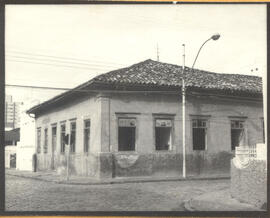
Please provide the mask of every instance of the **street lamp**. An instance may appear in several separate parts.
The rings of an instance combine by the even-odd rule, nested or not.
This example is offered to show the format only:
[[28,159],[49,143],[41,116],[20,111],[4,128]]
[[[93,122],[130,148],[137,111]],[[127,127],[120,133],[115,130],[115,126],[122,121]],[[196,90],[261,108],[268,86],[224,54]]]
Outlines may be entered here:
[[[185,135],[185,109],[186,99],[185,101],[186,92],[184,76],[185,72],[185,44],[183,44],[183,59],[182,74],[183,72],[182,81],[182,121],[183,139],[183,178],[186,178],[186,152]],[[217,40],[220,38],[220,34],[215,34],[205,41],[201,46],[197,54],[191,69],[193,69],[194,66],[200,52],[202,48],[208,41],[213,40]]]
[[199,54],[202,48],[208,41],[213,40],[215,41],[219,39],[220,38],[220,34],[215,34],[212,36],[203,43],[200,48],[193,63],[192,68],[192,70],[195,64]]

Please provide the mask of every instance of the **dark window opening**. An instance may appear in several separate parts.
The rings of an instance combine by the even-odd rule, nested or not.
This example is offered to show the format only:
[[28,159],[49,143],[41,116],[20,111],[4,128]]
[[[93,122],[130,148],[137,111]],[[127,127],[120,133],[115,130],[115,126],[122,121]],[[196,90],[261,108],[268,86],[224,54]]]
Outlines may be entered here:
[[48,131],[47,127],[44,131],[44,150],[43,148],[44,153],[47,153],[48,151]]
[[56,149],[56,145],[57,133],[57,127],[55,126],[53,127],[52,128],[52,153],[54,153]]
[[231,149],[234,150],[236,149],[234,148],[240,146],[240,144],[243,144],[244,140],[244,121],[231,121]]
[[61,153],[64,153],[65,151],[65,136],[66,128],[65,124],[62,124],[61,127]]
[[71,124],[71,128],[70,143],[70,152],[75,152],[76,135],[76,124],[77,123],[73,122]]
[[134,119],[119,119],[118,136],[118,150],[121,151],[133,151],[135,150],[135,146],[136,124],[136,120]]
[[38,129],[37,132],[37,153],[40,153],[41,151],[41,129]]
[[197,119],[192,121],[192,126],[193,134],[192,132],[193,142],[193,150],[205,150],[206,148],[206,132],[207,134],[206,120]]
[[171,146],[171,133],[172,121],[170,120],[161,119],[157,119],[155,123],[155,138],[156,150],[169,150]]
[[89,151],[90,139],[90,120],[85,120],[84,123],[84,152],[88,152]]

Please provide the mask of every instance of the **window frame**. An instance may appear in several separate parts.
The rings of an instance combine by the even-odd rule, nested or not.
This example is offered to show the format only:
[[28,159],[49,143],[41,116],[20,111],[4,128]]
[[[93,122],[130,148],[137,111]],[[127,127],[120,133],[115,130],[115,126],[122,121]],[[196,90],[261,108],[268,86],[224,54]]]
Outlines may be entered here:
[[44,154],[48,154],[48,139],[49,141],[48,137],[49,139],[48,131],[48,127],[44,128],[44,137],[43,152]]
[[37,142],[36,153],[38,154],[42,153],[41,150],[42,152],[41,140],[41,136],[42,132],[41,134],[42,130],[41,127],[38,127],[37,130]]
[[[116,112],[116,141],[117,146],[116,151],[119,153],[132,153],[137,152],[138,135],[139,121],[139,117],[140,113],[130,113],[120,112]],[[124,151],[119,150],[119,119],[134,119],[136,120],[135,133],[135,141],[134,150],[130,150]]]
[[[90,149],[90,145],[91,133],[91,119],[84,119],[83,124],[83,141],[84,149],[84,153],[88,153]],[[86,139],[85,135],[87,133],[85,132],[88,128],[89,134],[87,146],[86,145]],[[86,122],[88,122],[89,120],[89,127],[86,127]]]
[[[67,130],[66,132],[66,121],[62,121],[61,123],[60,121],[60,153],[63,154],[65,153],[65,147],[64,138],[66,134]],[[63,133],[62,128],[64,125],[65,130]],[[64,132],[64,137],[62,137],[62,135]]]
[[[158,113],[154,113],[152,114],[153,118],[153,150],[156,152],[172,152],[175,148],[175,124],[174,126],[175,118],[175,114]],[[156,120],[170,120],[171,122],[171,129],[170,140],[171,144],[169,146],[168,150],[157,150],[156,141]]]
[[[70,149],[70,153],[76,153],[76,142],[77,126],[76,119],[72,119],[71,121],[70,119],[70,136],[69,141]],[[72,126],[74,123],[75,125],[75,130],[74,139],[74,143],[73,147],[71,144],[72,134],[73,133]]]
[[[51,123],[51,146],[52,150],[51,153],[53,153],[57,152],[57,138],[58,140],[57,134],[59,130],[58,129],[57,123],[53,123],[52,125]],[[56,139],[55,140],[55,147],[53,152],[53,131],[54,127],[56,131],[55,134]]]
[[247,122],[247,117],[237,116],[230,116],[229,119],[230,123],[229,121],[230,135],[230,148],[231,152],[235,152],[235,147],[237,147],[236,145],[233,150],[232,143],[232,121],[236,121],[243,122],[243,128],[233,128],[236,129],[243,129],[244,135],[243,142],[244,144],[248,143],[247,141],[248,137],[247,132],[248,128],[247,130],[247,125],[246,120]]
[[[210,121],[211,115],[190,115],[190,129],[191,133],[190,135],[191,137],[192,151],[199,152],[208,151],[209,147],[208,143],[209,143],[210,125]],[[202,128],[206,129],[205,138],[205,145],[204,149],[194,149],[193,129],[194,128],[193,125],[194,120],[198,120],[205,121],[206,123],[205,127],[194,127],[197,128]]]

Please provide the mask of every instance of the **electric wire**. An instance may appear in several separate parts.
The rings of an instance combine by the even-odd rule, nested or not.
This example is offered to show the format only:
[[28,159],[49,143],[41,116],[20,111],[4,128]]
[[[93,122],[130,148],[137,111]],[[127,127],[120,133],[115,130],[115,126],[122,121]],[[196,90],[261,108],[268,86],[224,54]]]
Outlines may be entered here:
[[59,59],[64,59],[73,61],[88,62],[89,64],[89,61],[94,62],[100,63],[103,64],[107,64],[120,65],[124,65],[121,63],[119,63],[107,61],[106,62],[98,60],[88,59],[84,59],[74,58],[59,56],[49,55],[33,53],[17,51],[7,51],[7,53],[14,53],[21,54],[29,56],[38,56],[50,58]]
[[[6,55],[6,57],[10,57],[18,59],[35,60],[49,62],[53,62],[69,64],[82,65],[89,66],[104,67],[108,67],[108,68],[112,67],[116,68],[121,66],[120,65],[116,66],[116,65],[103,64],[91,63],[93,64],[87,63],[78,62],[70,61],[66,61],[54,59],[55,60],[51,59],[48,59],[32,57],[27,57],[12,55]],[[10,60],[12,59],[7,58]]]
[[49,63],[41,62],[26,61],[14,60],[6,59],[7,61],[14,62],[24,63],[37,64],[44,65],[49,66],[47,65],[51,66],[64,67],[77,69],[81,69],[96,70],[107,71],[108,69],[109,68],[105,68],[91,67],[91,68],[75,66],[67,65],[62,65]]

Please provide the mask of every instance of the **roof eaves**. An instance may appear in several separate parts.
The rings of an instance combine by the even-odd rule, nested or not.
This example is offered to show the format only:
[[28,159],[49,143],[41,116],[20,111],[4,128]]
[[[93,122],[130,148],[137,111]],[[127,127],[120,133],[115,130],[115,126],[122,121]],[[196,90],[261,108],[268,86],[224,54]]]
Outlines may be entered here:
[[25,112],[28,114],[35,113],[35,111],[44,106],[46,106],[60,100],[64,98],[70,94],[71,94],[75,92],[73,91],[80,90],[85,87],[89,85],[93,84],[94,80],[92,79],[72,89],[58,95],[40,104],[34,106]]

